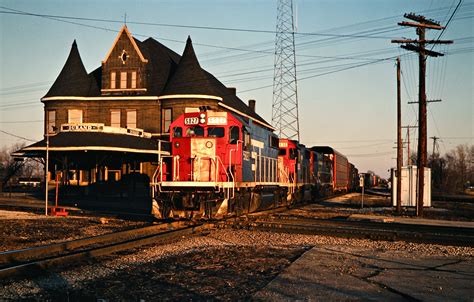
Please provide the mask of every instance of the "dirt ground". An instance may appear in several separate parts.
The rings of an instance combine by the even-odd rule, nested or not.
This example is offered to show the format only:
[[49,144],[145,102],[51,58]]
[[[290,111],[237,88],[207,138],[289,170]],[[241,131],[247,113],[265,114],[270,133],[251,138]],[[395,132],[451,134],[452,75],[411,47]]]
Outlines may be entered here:
[[[254,292],[263,287],[279,273],[301,255],[307,249],[300,247],[277,248],[259,247],[244,247],[237,249],[233,247],[223,247],[219,248],[199,248],[183,256],[173,256],[164,260],[151,262],[144,266],[130,266],[122,270],[118,270],[111,275],[83,283],[80,288],[68,290],[67,297],[69,301],[81,301],[88,300],[93,301],[104,298],[110,301],[157,301],[179,301],[242,300],[247,298]],[[58,288],[42,294],[40,299],[53,300],[64,300],[64,288]]]
[[115,231],[124,230],[150,224],[143,222],[129,221],[120,219],[95,217],[47,217],[40,215],[24,212],[10,211],[0,210],[0,232],[2,235],[0,238],[0,251],[15,250],[35,246],[99,235]]
[[[392,205],[390,197],[378,196],[374,195],[364,194],[364,207],[361,209],[361,193],[352,193],[333,198],[319,203],[322,206],[320,210],[313,210],[315,215],[322,215],[326,214],[327,217],[337,216],[339,212],[341,215],[357,213],[362,214],[389,215],[400,216],[395,211]],[[432,201],[432,207],[424,208],[423,218],[430,219],[456,221],[474,221],[474,203],[466,202]],[[403,207],[401,216],[411,217],[415,217],[415,208]],[[320,214],[316,213],[320,211]]]

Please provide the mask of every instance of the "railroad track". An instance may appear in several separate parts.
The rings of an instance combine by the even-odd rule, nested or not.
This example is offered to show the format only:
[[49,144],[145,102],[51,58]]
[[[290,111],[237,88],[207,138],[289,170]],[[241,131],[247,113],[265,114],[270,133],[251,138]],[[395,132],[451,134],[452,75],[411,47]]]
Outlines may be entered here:
[[474,229],[462,227],[438,226],[412,224],[357,221],[326,219],[284,217],[265,216],[267,217],[248,217],[246,220],[240,219],[229,220],[221,223],[218,227],[231,228],[241,228],[253,230],[304,234],[333,236],[349,238],[395,241],[403,241],[447,245],[474,247]]
[[199,223],[191,225],[186,225],[181,222],[170,223],[158,225],[118,232],[59,243],[0,253],[0,278],[3,278],[21,274],[26,275],[39,272],[55,266],[63,266],[74,262],[91,259],[121,251],[173,239],[203,231],[209,228],[208,224]]

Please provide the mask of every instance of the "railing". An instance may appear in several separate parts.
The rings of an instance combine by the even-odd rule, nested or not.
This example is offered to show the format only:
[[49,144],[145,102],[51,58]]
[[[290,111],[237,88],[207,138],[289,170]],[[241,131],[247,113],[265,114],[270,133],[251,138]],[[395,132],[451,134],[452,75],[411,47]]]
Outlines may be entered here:
[[255,159],[255,169],[254,178],[256,183],[267,183],[271,182],[275,183],[278,182],[278,159],[267,156],[264,156],[260,154],[256,154]]

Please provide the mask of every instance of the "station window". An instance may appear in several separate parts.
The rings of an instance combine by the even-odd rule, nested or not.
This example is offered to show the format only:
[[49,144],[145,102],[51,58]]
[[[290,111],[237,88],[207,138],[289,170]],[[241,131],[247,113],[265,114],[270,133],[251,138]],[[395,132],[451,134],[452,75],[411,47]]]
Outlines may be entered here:
[[83,118],[83,114],[82,110],[78,109],[69,109],[68,112],[68,123],[71,123],[78,124],[82,123]]
[[112,109],[111,111],[110,109],[111,123],[111,127],[121,127],[121,113],[120,109]]
[[111,72],[110,77],[110,87],[111,89],[115,89],[116,87],[116,72]]
[[229,143],[232,144],[237,144],[237,143],[239,139],[239,127],[235,126],[231,126],[230,129]]
[[134,70],[131,74],[131,88],[135,88],[138,86],[136,85],[137,79],[137,72],[135,71]]
[[225,131],[223,127],[208,127],[207,132],[208,130],[208,137],[218,137],[220,138],[225,136]]
[[169,128],[172,121],[172,109],[170,108],[165,108],[163,109],[162,110],[162,132],[169,133],[170,129]]
[[186,136],[189,137],[203,137],[204,135],[204,128],[200,126],[193,126],[195,127],[191,127],[186,130]]
[[48,110],[47,113],[47,133],[53,133],[55,132],[56,118],[56,111],[54,110]]
[[127,128],[137,128],[137,111],[134,109],[130,110],[127,110]]
[[173,130],[173,137],[176,138],[182,137],[182,127],[174,127]]
[[120,72],[120,89],[126,89],[127,87],[127,72]]

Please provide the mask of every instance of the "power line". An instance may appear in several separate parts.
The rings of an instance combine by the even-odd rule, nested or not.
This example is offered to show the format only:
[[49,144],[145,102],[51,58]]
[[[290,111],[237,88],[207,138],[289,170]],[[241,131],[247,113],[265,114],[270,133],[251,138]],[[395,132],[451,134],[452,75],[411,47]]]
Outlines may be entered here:
[[[256,33],[275,34],[279,33],[279,31],[238,28],[217,27],[203,26],[159,23],[145,22],[135,22],[127,21],[127,24],[146,25],[153,26],[196,29],[207,30],[228,31],[239,32]],[[3,14],[9,14],[50,18],[70,20],[116,23],[123,23],[123,20],[104,19],[79,17],[32,13],[16,10],[1,6],[2,9],[13,10],[11,11],[0,11]],[[366,38],[385,39],[389,39],[393,37],[382,36],[364,35],[341,34],[319,33],[286,31],[285,33],[289,33],[302,36],[313,36],[336,37]]]
[[24,140],[32,142],[36,142],[38,140],[34,140],[20,136],[3,130],[0,130],[0,132],[1,132],[10,136],[18,138]]

